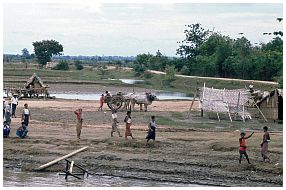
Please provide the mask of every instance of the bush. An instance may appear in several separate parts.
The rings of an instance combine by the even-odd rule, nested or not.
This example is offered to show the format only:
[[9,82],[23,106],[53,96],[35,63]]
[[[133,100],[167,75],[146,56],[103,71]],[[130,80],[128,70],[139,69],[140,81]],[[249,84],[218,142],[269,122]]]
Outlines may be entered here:
[[81,63],[81,61],[76,61],[75,64],[76,70],[82,70],[84,68]]
[[59,64],[58,64],[54,67],[51,69],[56,70],[69,70],[69,66],[67,61],[60,61]]
[[147,79],[149,79],[153,77],[153,76],[150,72],[146,72],[145,70],[144,74],[144,78]]

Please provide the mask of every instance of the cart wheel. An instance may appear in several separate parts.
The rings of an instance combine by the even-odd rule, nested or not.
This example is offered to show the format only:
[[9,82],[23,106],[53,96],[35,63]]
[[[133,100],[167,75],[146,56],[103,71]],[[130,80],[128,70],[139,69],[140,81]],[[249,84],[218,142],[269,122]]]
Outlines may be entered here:
[[114,95],[116,96],[112,96],[112,97],[108,104],[107,104],[110,109],[113,109],[117,110],[121,108],[124,102],[124,98],[122,96]]

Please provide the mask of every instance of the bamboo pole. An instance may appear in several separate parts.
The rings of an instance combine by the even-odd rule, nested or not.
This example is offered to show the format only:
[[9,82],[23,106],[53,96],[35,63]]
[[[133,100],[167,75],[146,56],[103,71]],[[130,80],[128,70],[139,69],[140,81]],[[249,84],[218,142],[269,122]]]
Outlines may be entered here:
[[69,172],[72,173],[74,162],[75,161],[71,161],[71,163],[70,167]]
[[245,121],[245,113],[244,104],[243,107],[243,116],[242,117],[244,123]]
[[196,97],[198,92],[198,88],[195,93],[190,107],[189,110],[188,119],[190,117],[191,111]]
[[217,114],[217,115],[219,122],[221,121],[218,113]]
[[[205,91],[205,86],[206,86],[204,82],[204,84],[202,96],[201,105],[203,102]],[[201,106],[201,117],[203,117],[203,106]]]
[[263,117],[266,122],[268,122],[268,121],[258,106],[255,101],[256,100],[253,100],[255,105]]
[[66,155],[56,159],[41,166],[33,170],[38,171],[39,171],[51,166],[60,161],[67,158],[72,156],[88,148],[88,146],[81,148]]

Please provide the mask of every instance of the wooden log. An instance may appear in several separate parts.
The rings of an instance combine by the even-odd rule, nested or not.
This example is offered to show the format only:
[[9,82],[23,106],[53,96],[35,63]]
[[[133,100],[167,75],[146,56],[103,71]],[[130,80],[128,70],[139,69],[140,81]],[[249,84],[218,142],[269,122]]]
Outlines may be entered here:
[[88,148],[88,146],[87,146],[85,147],[84,147],[68,154],[59,158],[56,159],[41,166],[33,170],[35,171],[39,171],[49,167],[62,160],[72,156]]

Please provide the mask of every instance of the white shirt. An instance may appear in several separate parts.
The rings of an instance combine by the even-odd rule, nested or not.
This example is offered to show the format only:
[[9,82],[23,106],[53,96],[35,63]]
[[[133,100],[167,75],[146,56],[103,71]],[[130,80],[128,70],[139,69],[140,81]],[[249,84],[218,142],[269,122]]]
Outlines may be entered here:
[[127,121],[127,123],[131,123],[132,122],[131,118],[128,118]]
[[18,98],[16,97],[17,98],[13,97],[11,99],[12,104],[17,104],[18,102]]
[[117,114],[115,113],[113,114],[112,115],[112,119],[117,119]]
[[29,115],[29,110],[28,109],[24,109],[23,112],[25,115]]

